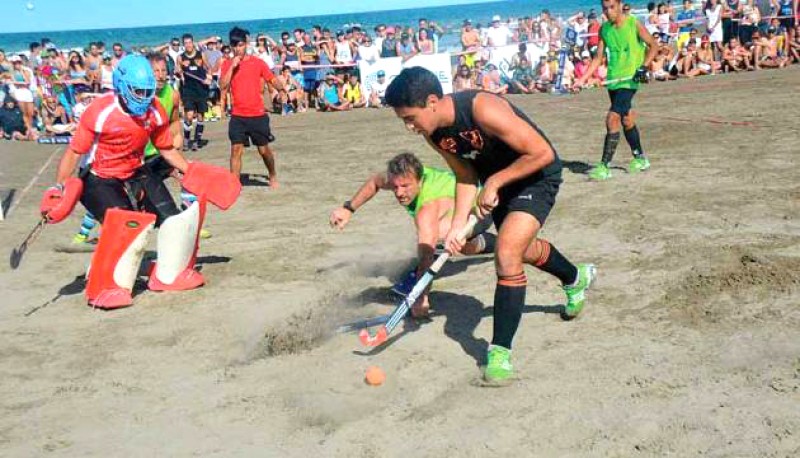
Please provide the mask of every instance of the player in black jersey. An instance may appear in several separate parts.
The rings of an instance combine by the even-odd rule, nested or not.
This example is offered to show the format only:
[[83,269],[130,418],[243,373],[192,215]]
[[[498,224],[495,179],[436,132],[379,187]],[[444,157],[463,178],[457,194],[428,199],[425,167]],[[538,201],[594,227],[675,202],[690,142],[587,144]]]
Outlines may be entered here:
[[[207,109],[207,101],[209,93],[209,86],[212,80],[206,60],[195,45],[192,34],[185,34],[182,36],[185,50],[179,57],[179,65],[182,81],[180,90],[182,103],[184,108],[184,149],[196,150],[201,146],[202,136],[204,129],[203,117]],[[191,138],[191,133],[193,126],[195,133],[193,142]]]
[[430,71],[420,67],[412,67],[402,71],[389,86],[386,93],[386,103],[393,107],[408,129],[425,137],[429,144],[440,153],[455,173],[457,180],[455,210],[445,247],[452,252],[462,251],[464,241],[457,238],[475,204],[479,217],[491,213],[498,233],[495,255],[497,281],[494,299],[493,339],[488,351],[484,380],[490,384],[504,384],[512,380],[513,368],[510,362],[512,340],[518,327],[525,301],[527,279],[524,270],[524,264],[529,264],[558,277],[568,297],[563,317],[569,319],[576,317],[583,309],[585,292],[595,276],[595,267],[589,264],[575,266],[547,241],[536,237],[554,203],[561,180],[561,163],[552,145],[543,132],[520,110],[502,97],[484,92],[467,91],[445,96],[438,78]]

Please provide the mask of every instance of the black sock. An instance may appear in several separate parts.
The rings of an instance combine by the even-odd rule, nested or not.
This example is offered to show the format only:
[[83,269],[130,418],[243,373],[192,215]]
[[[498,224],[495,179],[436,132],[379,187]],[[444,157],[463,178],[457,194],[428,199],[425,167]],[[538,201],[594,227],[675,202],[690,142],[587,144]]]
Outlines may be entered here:
[[191,124],[190,124],[185,121],[183,123],[183,127],[184,139],[187,144],[190,141],[191,137]]
[[519,274],[510,276],[500,276],[497,282],[494,299],[493,324],[493,334],[492,345],[496,345],[511,349],[513,338],[519,325],[525,300],[527,279],[524,272]]
[[535,267],[556,277],[565,285],[572,285],[577,280],[578,272],[577,267],[568,260],[551,244],[547,241],[542,239],[537,239],[537,242],[540,246],[540,257],[534,264]]
[[204,125],[203,121],[199,120],[198,120],[196,125],[195,128],[195,142],[199,143],[201,141],[203,132],[204,130]]
[[620,140],[620,132],[607,132],[604,143],[602,158],[602,164],[608,165],[612,160],[616,150],[618,144]]
[[637,126],[632,127],[634,128],[624,130],[625,138],[631,149],[632,153],[635,157],[639,157],[644,155],[644,151],[642,149],[640,139],[640,135]]

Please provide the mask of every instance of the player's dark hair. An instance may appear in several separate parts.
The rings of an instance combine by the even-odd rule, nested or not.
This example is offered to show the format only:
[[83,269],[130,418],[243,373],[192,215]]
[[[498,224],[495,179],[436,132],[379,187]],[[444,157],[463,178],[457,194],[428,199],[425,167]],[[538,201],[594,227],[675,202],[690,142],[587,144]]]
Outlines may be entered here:
[[247,36],[248,38],[250,32],[237,26],[233,28],[229,31],[229,41],[231,46],[234,47],[240,43],[247,41]]
[[420,160],[412,153],[405,152],[397,155],[387,163],[387,177],[390,179],[394,177],[405,176],[412,174],[417,180],[421,179],[423,172],[423,166]]
[[385,100],[388,105],[394,108],[410,107],[425,108],[428,96],[434,95],[438,98],[443,98],[443,90],[441,84],[435,74],[425,68],[416,66],[404,69],[390,84],[386,91]]

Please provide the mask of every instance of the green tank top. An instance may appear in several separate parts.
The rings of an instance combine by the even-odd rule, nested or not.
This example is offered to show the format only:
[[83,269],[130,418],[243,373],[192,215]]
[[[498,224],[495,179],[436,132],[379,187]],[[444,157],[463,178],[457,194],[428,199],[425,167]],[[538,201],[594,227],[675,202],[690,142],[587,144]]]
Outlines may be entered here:
[[455,175],[451,172],[435,168],[423,167],[423,175],[419,193],[415,200],[406,208],[408,212],[412,217],[416,217],[418,211],[426,204],[434,200],[447,197],[451,198],[455,197],[456,180]]
[[[607,80],[632,77],[638,68],[643,64],[645,57],[645,46],[638,35],[637,19],[633,16],[628,16],[621,27],[617,28],[613,23],[607,22],[602,25],[600,35],[604,43],[608,60]],[[640,84],[631,79],[607,85],[607,89],[612,90],[625,88],[638,89]]]
[[[168,120],[168,124],[174,107],[173,102],[173,92],[174,90],[170,84],[165,84],[156,96],[167,114]],[[149,158],[159,154],[159,150],[149,141],[145,149],[145,158]]]

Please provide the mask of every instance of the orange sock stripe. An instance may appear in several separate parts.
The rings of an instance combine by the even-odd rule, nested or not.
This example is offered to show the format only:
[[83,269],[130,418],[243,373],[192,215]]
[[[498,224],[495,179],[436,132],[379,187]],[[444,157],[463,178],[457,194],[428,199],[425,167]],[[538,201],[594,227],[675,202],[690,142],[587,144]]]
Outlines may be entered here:
[[527,278],[524,272],[516,275],[506,276],[498,276],[497,285],[501,286],[516,287],[525,287],[527,284]]
[[546,263],[549,259],[551,249],[551,245],[547,240],[541,239],[537,239],[537,243],[539,247],[540,251],[540,255],[534,264],[536,267],[540,267]]

